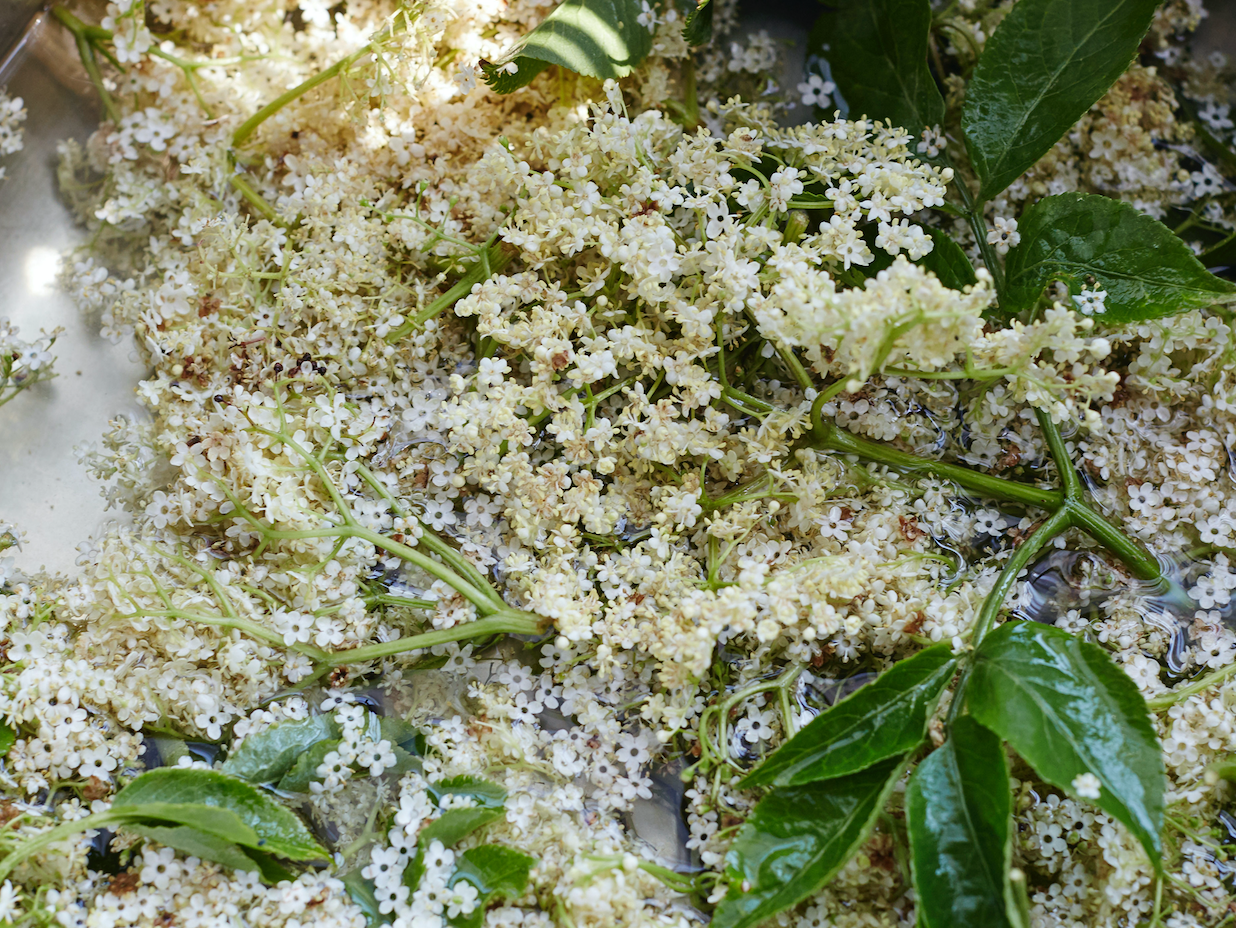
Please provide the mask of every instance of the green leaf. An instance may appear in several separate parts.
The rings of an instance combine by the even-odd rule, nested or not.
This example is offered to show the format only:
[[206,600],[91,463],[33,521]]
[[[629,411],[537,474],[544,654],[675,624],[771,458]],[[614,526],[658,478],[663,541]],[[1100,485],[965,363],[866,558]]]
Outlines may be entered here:
[[425,752],[424,737],[419,730],[401,718],[393,717],[382,717],[379,724],[381,738],[389,741],[395,746],[415,756],[422,756]]
[[682,34],[685,40],[689,45],[696,46],[703,45],[710,41],[713,31],[713,5],[712,0],[698,0],[696,6],[687,14]]
[[369,928],[390,923],[391,919],[390,915],[381,913],[373,881],[364,878],[360,870],[356,869],[345,874],[340,878],[350,898],[364,913]]
[[965,926],[1008,928],[1006,913],[1006,878],[1010,855],[1011,796],[1006,760],[1000,739],[968,716],[955,720],[946,743],[918,764],[906,791],[906,815],[911,845],[913,880],[918,896],[919,925],[923,928],[961,928]]
[[818,18],[809,40],[809,54],[817,54],[828,59],[832,77],[842,95],[849,115],[882,119],[919,136],[924,128],[942,124],[945,114],[945,104],[928,66],[928,38],[931,20],[930,0],[869,0],[837,4]]
[[134,821],[168,822],[189,827],[232,843],[259,849],[263,844],[262,838],[234,811],[202,803],[177,803],[153,801],[144,803],[130,810],[123,806],[118,810],[130,814]]
[[978,282],[973,266],[962,248],[952,238],[942,231],[924,226],[926,231],[935,243],[933,249],[916,263],[935,274],[944,286],[954,290],[961,290]]
[[421,829],[418,836],[418,845],[427,846],[433,840],[441,841],[445,847],[452,847],[465,837],[480,828],[502,817],[504,813],[501,808],[450,808],[437,819],[430,822]]
[[[639,0],[565,0],[498,63],[481,62],[481,66],[491,87],[499,93],[509,93],[527,84],[548,65],[555,64],[589,77],[601,79],[624,77],[649,55],[652,45],[652,32],[638,21],[643,9]],[[503,69],[512,64],[518,69],[513,75]]]
[[949,643],[943,642],[924,649],[912,657],[898,662],[872,682],[815,717],[812,721],[776,751],[739,785],[743,788],[760,785],[793,786],[855,773],[887,758],[901,756],[916,747],[924,738],[928,716],[957,667]]
[[15,743],[17,735],[14,729],[5,721],[0,718],[0,757],[5,756]]
[[316,743],[298,757],[294,765],[278,782],[277,789],[290,792],[308,792],[310,783],[317,779],[316,770],[322,763],[326,755],[335,750],[340,744],[339,740],[334,739],[327,741],[321,741]]
[[1160,0],[1018,0],[987,41],[967,89],[961,126],[971,162],[981,182],[979,201],[987,202],[1002,191],[1045,154],[1129,67]]
[[254,867],[259,870],[264,882],[274,885],[284,881],[291,881],[296,879],[296,874],[281,864],[271,855],[252,849],[245,849],[245,853],[253,860]]
[[169,827],[144,824],[135,822],[122,825],[126,830],[170,848],[243,872],[258,871],[258,866],[238,845],[212,834],[206,833],[186,825]]
[[427,788],[435,804],[441,805],[443,797],[449,794],[473,797],[479,808],[503,809],[508,792],[497,784],[481,778],[466,776],[461,776],[430,784]]
[[1009,622],[987,636],[975,653],[975,661],[966,696],[966,705],[976,720],[1004,738],[1047,781],[1074,794],[1073,780],[1083,774],[1094,774],[1101,782],[1101,795],[1093,802],[1129,828],[1146,850],[1157,870],[1161,870],[1161,836],[1164,814],[1165,771],[1161,752],[1142,696],[1131,679],[1113,663],[1103,649],[1054,627],[1032,622]]
[[477,907],[468,915],[451,919],[449,923],[457,928],[479,928],[483,924],[485,908],[496,898],[517,899],[526,892],[531,870],[537,859],[514,849],[496,844],[477,847],[463,852],[457,859],[456,868],[448,884],[453,888],[459,881],[466,881],[478,889]]
[[842,867],[866,839],[873,824],[905,768],[900,757],[843,778],[799,786],[775,789],[759,802],[739,832],[726,858],[730,889],[715,911],[709,928],[750,928],[821,890]]
[[246,738],[239,749],[227,758],[222,768],[224,773],[257,783],[276,782],[291,769],[297,758],[315,744],[325,740],[336,739],[340,736],[339,725],[331,715],[317,715],[301,720],[284,721]]
[[152,804],[210,806],[233,813],[255,832],[264,851],[293,860],[323,859],[329,855],[314,839],[303,823],[290,811],[245,781],[211,770],[188,768],[160,768],[138,776],[116,794],[111,807],[113,812],[132,811],[135,818],[147,814],[142,808],[151,808]]
[[414,893],[418,887],[421,879],[425,873],[424,856],[425,844],[421,841],[416,848],[416,852],[405,868],[402,878],[403,884],[408,887],[410,892]]
[[1009,251],[1006,264],[1006,296],[1001,312],[1012,316],[1034,305],[1049,282],[1063,280],[1076,295],[1087,281],[1106,291],[1105,312],[1094,318],[1116,324],[1163,317],[1231,298],[1236,286],[1209,273],[1185,243],[1161,223],[1124,202],[1094,194],[1070,193],[1044,198],[1026,210],[1019,224],[1020,243]]

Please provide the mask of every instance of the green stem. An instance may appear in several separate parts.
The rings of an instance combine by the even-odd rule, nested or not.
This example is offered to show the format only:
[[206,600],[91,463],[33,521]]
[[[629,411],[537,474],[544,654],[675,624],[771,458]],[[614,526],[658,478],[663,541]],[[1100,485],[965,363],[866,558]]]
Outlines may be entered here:
[[963,202],[966,218],[972,230],[985,265],[992,276],[999,301],[1003,302],[1005,287],[1004,271],[992,245],[987,239],[987,229],[983,215],[984,203],[974,201],[965,180],[959,177],[955,186]]
[[1147,701],[1148,707],[1153,711],[1159,711],[1170,707],[1190,697],[1220,684],[1229,678],[1236,674],[1236,662],[1228,666],[1212,672],[1195,680],[1187,685]]
[[973,646],[977,648],[993,626],[1005,599],[1016,582],[1019,575],[1055,537],[1072,526],[1068,508],[1061,507],[1036,528],[1013,553],[998,577],[997,581],[985,599],[975,624],[972,639]]
[[331,654],[325,662],[328,668],[371,661],[415,650],[426,649],[441,644],[472,638],[503,634],[536,635],[542,634],[548,626],[547,620],[533,614],[516,610],[506,609],[473,622],[469,622],[447,629],[419,634]]
[[[277,112],[321,84],[333,78],[373,51],[377,37],[357,51],[316,74],[282,94],[259,110],[237,128],[232,137],[231,143],[233,148],[238,148],[255,132],[260,125]],[[389,37],[394,31],[393,27],[387,27],[384,37]]]
[[103,104],[109,119],[117,125],[120,121],[120,114],[110,94],[105,88],[94,51],[87,34],[88,26],[67,10],[61,7],[53,7],[51,11],[53,16],[72,33],[83,65]]
[[930,474],[956,483],[966,489],[989,498],[1052,510],[1059,508],[1063,502],[1063,494],[1059,491],[1045,490],[997,477],[976,472],[962,466],[929,459],[893,449],[884,444],[857,436],[821,419],[818,408],[820,404],[817,398],[817,408],[813,409],[811,438],[816,447],[857,456],[907,473]]
[[281,217],[265,198],[259,194],[246,177],[240,174],[233,174],[228,178],[231,184],[253,208],[265,218],[275,225],[286,229],[290,224]]
[[[1162,583],[1164,579],[1159,562],[1149,550],[1085,503],[1085,491],[1077,470],[1074,466],[1058,427],[1049,414],[1036,408],[1036,415],[1064,488],[1065,500],[1061,511],[1068,511],[1071,525],[1082,529],[1117,556],[1137,579],[1152,583]],[[1169,583],[1168,595],[1182,606],[1192,603],[1176,583]]]
[[[1015,550],[998,577],[996,582],[985,598],[975,623],[971,639],[972,648],[977,649],[993,626],[1006,598],[1016,582],[1020,574],[1054,537],[1070,527],[1070,515],[1068,509],[1062,506],[1050,516]],[[973,663],[965,667],[958,681],[948,713],[948,724],[952,723],[963,707],[965,693]]]
[[1083,496],[1083,488],[1079,477],[1057,425],[1048,413],[1040,409],[1035,409],[1035,414],[1060,477],[1064,491],[1066,500],[1081,500]]
[[64,823],[24,841],[13,851],[0,861],[0,881],[5,880],[19,864],[39,851],[56,842],[83,832],[102,828],[109,825],[123,822],[131,817],[123,812],[109,811],[90,815],[83,818]]
[[[439,537],[421,521],[417,520],[422,532],[416,546],[427,548],[474,586],[491,594],[495,601],[500,601],[499,594],[473,564],[457,550]],[[362,464],[357,466],[357,473],[370,487],[391,505],[393,511],[402,518],[407,518],[410,514],[406,507],[385,488],[368,467]]]
[[386,336],[387,344],[394,344],[429,320],[439,315],[471,292],[473,286],[486,280],[492,275],[501,271],[510,261],[514,255],[495,241],[481,256],[461,279],[446,292]]

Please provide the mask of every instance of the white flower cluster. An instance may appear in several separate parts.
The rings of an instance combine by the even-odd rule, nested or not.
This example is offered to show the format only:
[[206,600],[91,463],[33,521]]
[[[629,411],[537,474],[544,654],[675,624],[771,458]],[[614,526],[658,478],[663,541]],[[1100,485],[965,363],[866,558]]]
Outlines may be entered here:
[[[306,803],[400,928],[427,928],[479,913],[476,887],[453,876],[461,855],[482,844],[501,843],[537,857],[529,893],[485,912],[488,926],[688,926],[696,915],[641,862],[688,867],[690,851],[718,878],[734,826],[756,798],[729,782],[728,765],[749,766],[841,692],[930,641],[965,648],[981,601],[1034,515],[980,505],[938,480],[904,476],[812,448],[811,407],[839,429],[1028,480],[1051,475],[1034,408],[1063,423],[1097,500],[1159,552],[1195,551],[1182,579],[1202,609],[1182,619],[1067,535],[1050,555],[1078,565],[1048,603],[1032,577],[1009,604],[1027,618],[1046,607],[1106,645],[1147,696],[1166,694],[1171,675],[1230,663],[1236,491],[1223,477],[1236,436],[1231,326],[1207,311],[1099,334],[1102,290],[1003,330],[985,325],[992,279],[955,292],[922,265],[933,249],[925,212],[945,202],[953,172],[918,160],[947,142],[861,119],[777,128],[772,109],[727,98],[743,81],[761,93],[778,46],[764,35],[699,52],[700,130],[670,120],[687,50],[672,8],[645,6],[655,54],[621,87],[547,75],[510,98],[489,93],[465,63],[496,59],[546,12],[539,2],[429,2],[401,20],[393,3],[302,2],[286,22],[282,8],[227,2],[212,6],[112,2],[105,25],[116,32],[118,120],[61,152],[66,192],[95,248],[65,265],[66,286],[115,338],[135,336],[153,371],[138,391],[151,422],[118,421],[86,460],[133,522],[85,545],[73,579],[4,577],[0,627],[10,666],[0,686],[0,712],[16,733],[0,782],[26,836],[84,813],[62,784],[98,803],[155,756],[149,728],[232,746],[315,705],[341,726],[340,742],[319,761]],[[167,910],[188,924],[361,925],[340,880],[310,873],[272,888],[147,843],[110,883],[88,873],[81,841],[47,850],[0,891],[0,914],[48,913],[64,925],[145,925]],[[1032,898],[1039,923],[1088,925],[1149,917],[1154,891],[1138,844],[1111,819],[1028,780],[1018,785],[1017,861],[1050,879]],[[1078,150],[1092,144],[1122,196],[1183,197],[1165,178],[1178,154],[1152,144],[1174,121],[1163,79],[1136,65],[1062,147],[997,204],[996,249],[1017,245],[1016,202],[1083,184]],[[1210,822],[1228,795],[1206,768],[1235,747],[1231,684],[1181,701],[1159,719],[1175,810]],[[804,926],[913,923],[894,834],[878,831],[828,889],[785,919]],[[439,789],[454,777],[490,778],[508,794],[501,818],[451,848],[420,836],[427,823],[471,800]],[[491,586],[505,614],[525,609],[554,627],[535,647],[462,640],[494,608],[481,592]],[[681,757],[701,761],[685,795],[686,849],[660,844],[641,827],[650,808],[672,818],[662,793]],[[236,151],[230,134],[255,111],[325,66],[369,47],[340,78],[286,105]],[[424,770],[393,781],[399,753],[377,726],[377,705],[425,734]],[[337,657],[430,630],[460,640],[343,665]],[[1182,852],[1179,877],[1219,904],[1202,843]],[[159,50],[196,61],[195,83],[155,49],[148,20],[177,39]],[[798,89],[805,103],[825,106],[834,88],[816,75]],[[416,888],[402,876],[419,849],[427,867]],[[733,4],[717,4],[718,33],[734,18]],[[1074,790],[1093,797],[1103,786],[1084,774]]]

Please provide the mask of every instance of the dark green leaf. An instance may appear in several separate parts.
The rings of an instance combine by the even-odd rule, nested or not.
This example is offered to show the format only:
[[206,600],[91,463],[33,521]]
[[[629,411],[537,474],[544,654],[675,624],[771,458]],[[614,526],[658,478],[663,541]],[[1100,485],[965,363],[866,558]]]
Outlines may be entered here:
[[929,227],[924,227],[934,242],[933,250],[916,263],[935,274],[943,285],[954,290],[961,290],[978,282],[973,266],[963,250],[950,236],[940,230]]
[[942,124],[945,112],[944,101],[928,67],[928,40],[931,18],[930,0],[867,0],[838,3],[819,17],[809,40],[809,52],[826,58],[849,115],[855,118],[865,115],[873,119],[882,119],[919,136],[924,128]]
[[383,717],[380,721],[380,730],[381,738],[389,741],[395,746],[413,755],[420,756],[424,754],[424,739],[422,734],[413,726],[402,719],[394,717]]
[[430,822],[421,829],[418,838],[418,845],[427,846],[433,840],[441,841],[445,847],[452,847],[465,837],[478,829],[504,816],[502,808],[477,808],[448,809],[440,817]]
[[1000,312],[1013,316],[1036,303],[1048,282],[1064,280],[1075,295],[1087,281],[1106,291],[1105,312],[1096,319],[1115,324],[1162,317],[1232,298],[1236,286],[1209,273],[1184,242],[1161,223],[1123,202],[1094,194],[1068,193],[1042,199],[1024,213],[1019,226],[1021,242],[1009,252],[1006,265],[1007,296]]
[[214,836],[233,844],[256,848],[262,846],[262,838],[235,811],[202,803],[178,803],[150,801],[131,808],[121,806],[118,811],[129,812],[135,821],[142,821],[150,824],[163,823],[173,823],[186,826]]
[[6,722],[0,718],[0,757],[6,756],[16,741],[16,733],[12,727]]
[[683,36],[687,43],[694,46],[705,44],[711,39],[713,30],[713,5],[712,0],[698,0],[697,4],[686,16],[683,32]]
[[1097,776],[1103,786],[1096,804],[1128,827],[1144,846],[1156,869],[1161,869],[1161,835],[1164,813],[1165,770],[1161,752],[1142,697],[1133,681],[1114,664],[1103,649],[1054,627],[1032,622],[1009,622],[987,636],[977,650],[965,703],[978,722],[1002,736],[1047,781],[1072,793],[1074,778],[1087,773]]
[[152,804],[212,806],[233,813],[256,833],[263,850],[294,860],[322,859],[329,855],[319,846],[303,823],[290,811],[245,781],[211,770],[188,768],[161,768],[139,775],[116,794],[112,803],[112,812],[132,810],[135,817]]
[[245,853],[253,860],[253,868],[258,869],[264,882],[274,885],[284,881],[290,881],[296,879],[296,874],[283,865],[271,855],[252,849],[245,849]]
[[171,827],[137,823],[127,823],[122,826],[137,835],[202,859],[212,861],[241,872],[255,871],[260,869],[236,844],[185,825]]
[[290,770],[278,781],[277,789],[290,792],[308,792],[310,783],[317,779],[316,770],[322,763],[326,755],[335,750],[340,744],[340,740],[319,741],[297,758]]
[[[558,6],[509,53],[498,63],[481,62],[487,81],[498,93],[508,93],[526,85],[548,65],[555,64],[584,75],[600,79],[624,77],[648,55],[652,46],[652,32],[638,21],[643,10],[639,0],[566,0]],[[503,69],[512,64],[518,69],[513,75]]]
[[1010,854],[1011,795],[1005,755],[999,738],[968,716],[955,720],[946,743],[918,764],[906,791],[906,815],[911,845],[914,884],[917,894],[920,928],[961,928],[965,926],[1008,928],[1006,913],[1006,878]]
[[742,782],[742,788],[759,785],[792,786],[851,774],[883,760],[905,754],[923,741],[928,716],[955,670],[956,661],[947,642],[925,648],[913,657],[897,662],[884,674],[817,716]]
[[1093,104],[1099,100],[1130,64],[1160,0],[1018,0],[987,41],[967,89],[961,125],[971,162],[981,182],[979,200],[988,201],[1001,192],[1046,153]]
[[905,768],[902,759],[895,759],[841,779],[773,790],[759,803],[740,830],[726,858],[730,890],[715,912],[709,928],[750,928],[821,890],[865,841],[874,822]]
[[393,746],[392,751],[396,759],[395,765],[386,769],[387,774],[398,777],[410,771],[422,772],[423,764],[420,758],[409,753],[399,746]]
[[493,782],[476,777],[460,776],[428,785],[428,791],[435,804],[441,805],[443,796],[450,794],[472,797],[480,808],[503,809],[507,794],[506,790]]
[[408,887],[411,892],[415,892],[425,871],[424,858],[424,852],[425,846],[424,842],[420,842],[416,848],[416,852],[405,868],[402,879],[404,885]]
[[390,915],[381,913],[373,881],[364,878],[359,869],[348,872],[340,878],[351,900],[364,912],[369,928],[390,923],[391,919]]
[[224,773],[257,783],[277,781],[289,771],[298,757],[315,744],[325,740],[340,738],[339,724],[329,715],[317,715],[301,720],[292,720],[278,723],[265,730],[247,737],[238,750],[228,757],[222,768]]
[[496,898],[515,899],[523,895],[527,888],[530,871],[536,862],[535,858],[514,849],[500,845],[485,845],[464,851],[456,860],[456,868],[450,879],[449,887],[463,880],[470,883],[478,889],[478,902],[472,913],[452,919],[450,923],[457,928],[479,928],[483,924],[485,908]]

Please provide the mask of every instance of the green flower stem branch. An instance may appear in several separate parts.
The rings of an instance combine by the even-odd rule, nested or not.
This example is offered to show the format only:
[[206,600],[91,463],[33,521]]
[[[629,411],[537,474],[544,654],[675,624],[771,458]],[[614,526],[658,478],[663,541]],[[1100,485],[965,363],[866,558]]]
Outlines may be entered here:
[[20,863],[49,846],[83,832],[102,829],[111,825],[121,824],[132,819],[131,813],[105,811],[92,814],[76,820],[65,822],[38,835],[24,840],[19,847],[0,860],[0,881],[5,880]]
[[406,27],[408,20],[407,13],[402,13],[391,24],[358,50],[288,90],[260,109],[236,129],[232,137],[232,147],[237,148],[244,144],[265,121],[289,104],[300,98],[316,87],[344,73],[365,57],[379,49],[382,43]]

